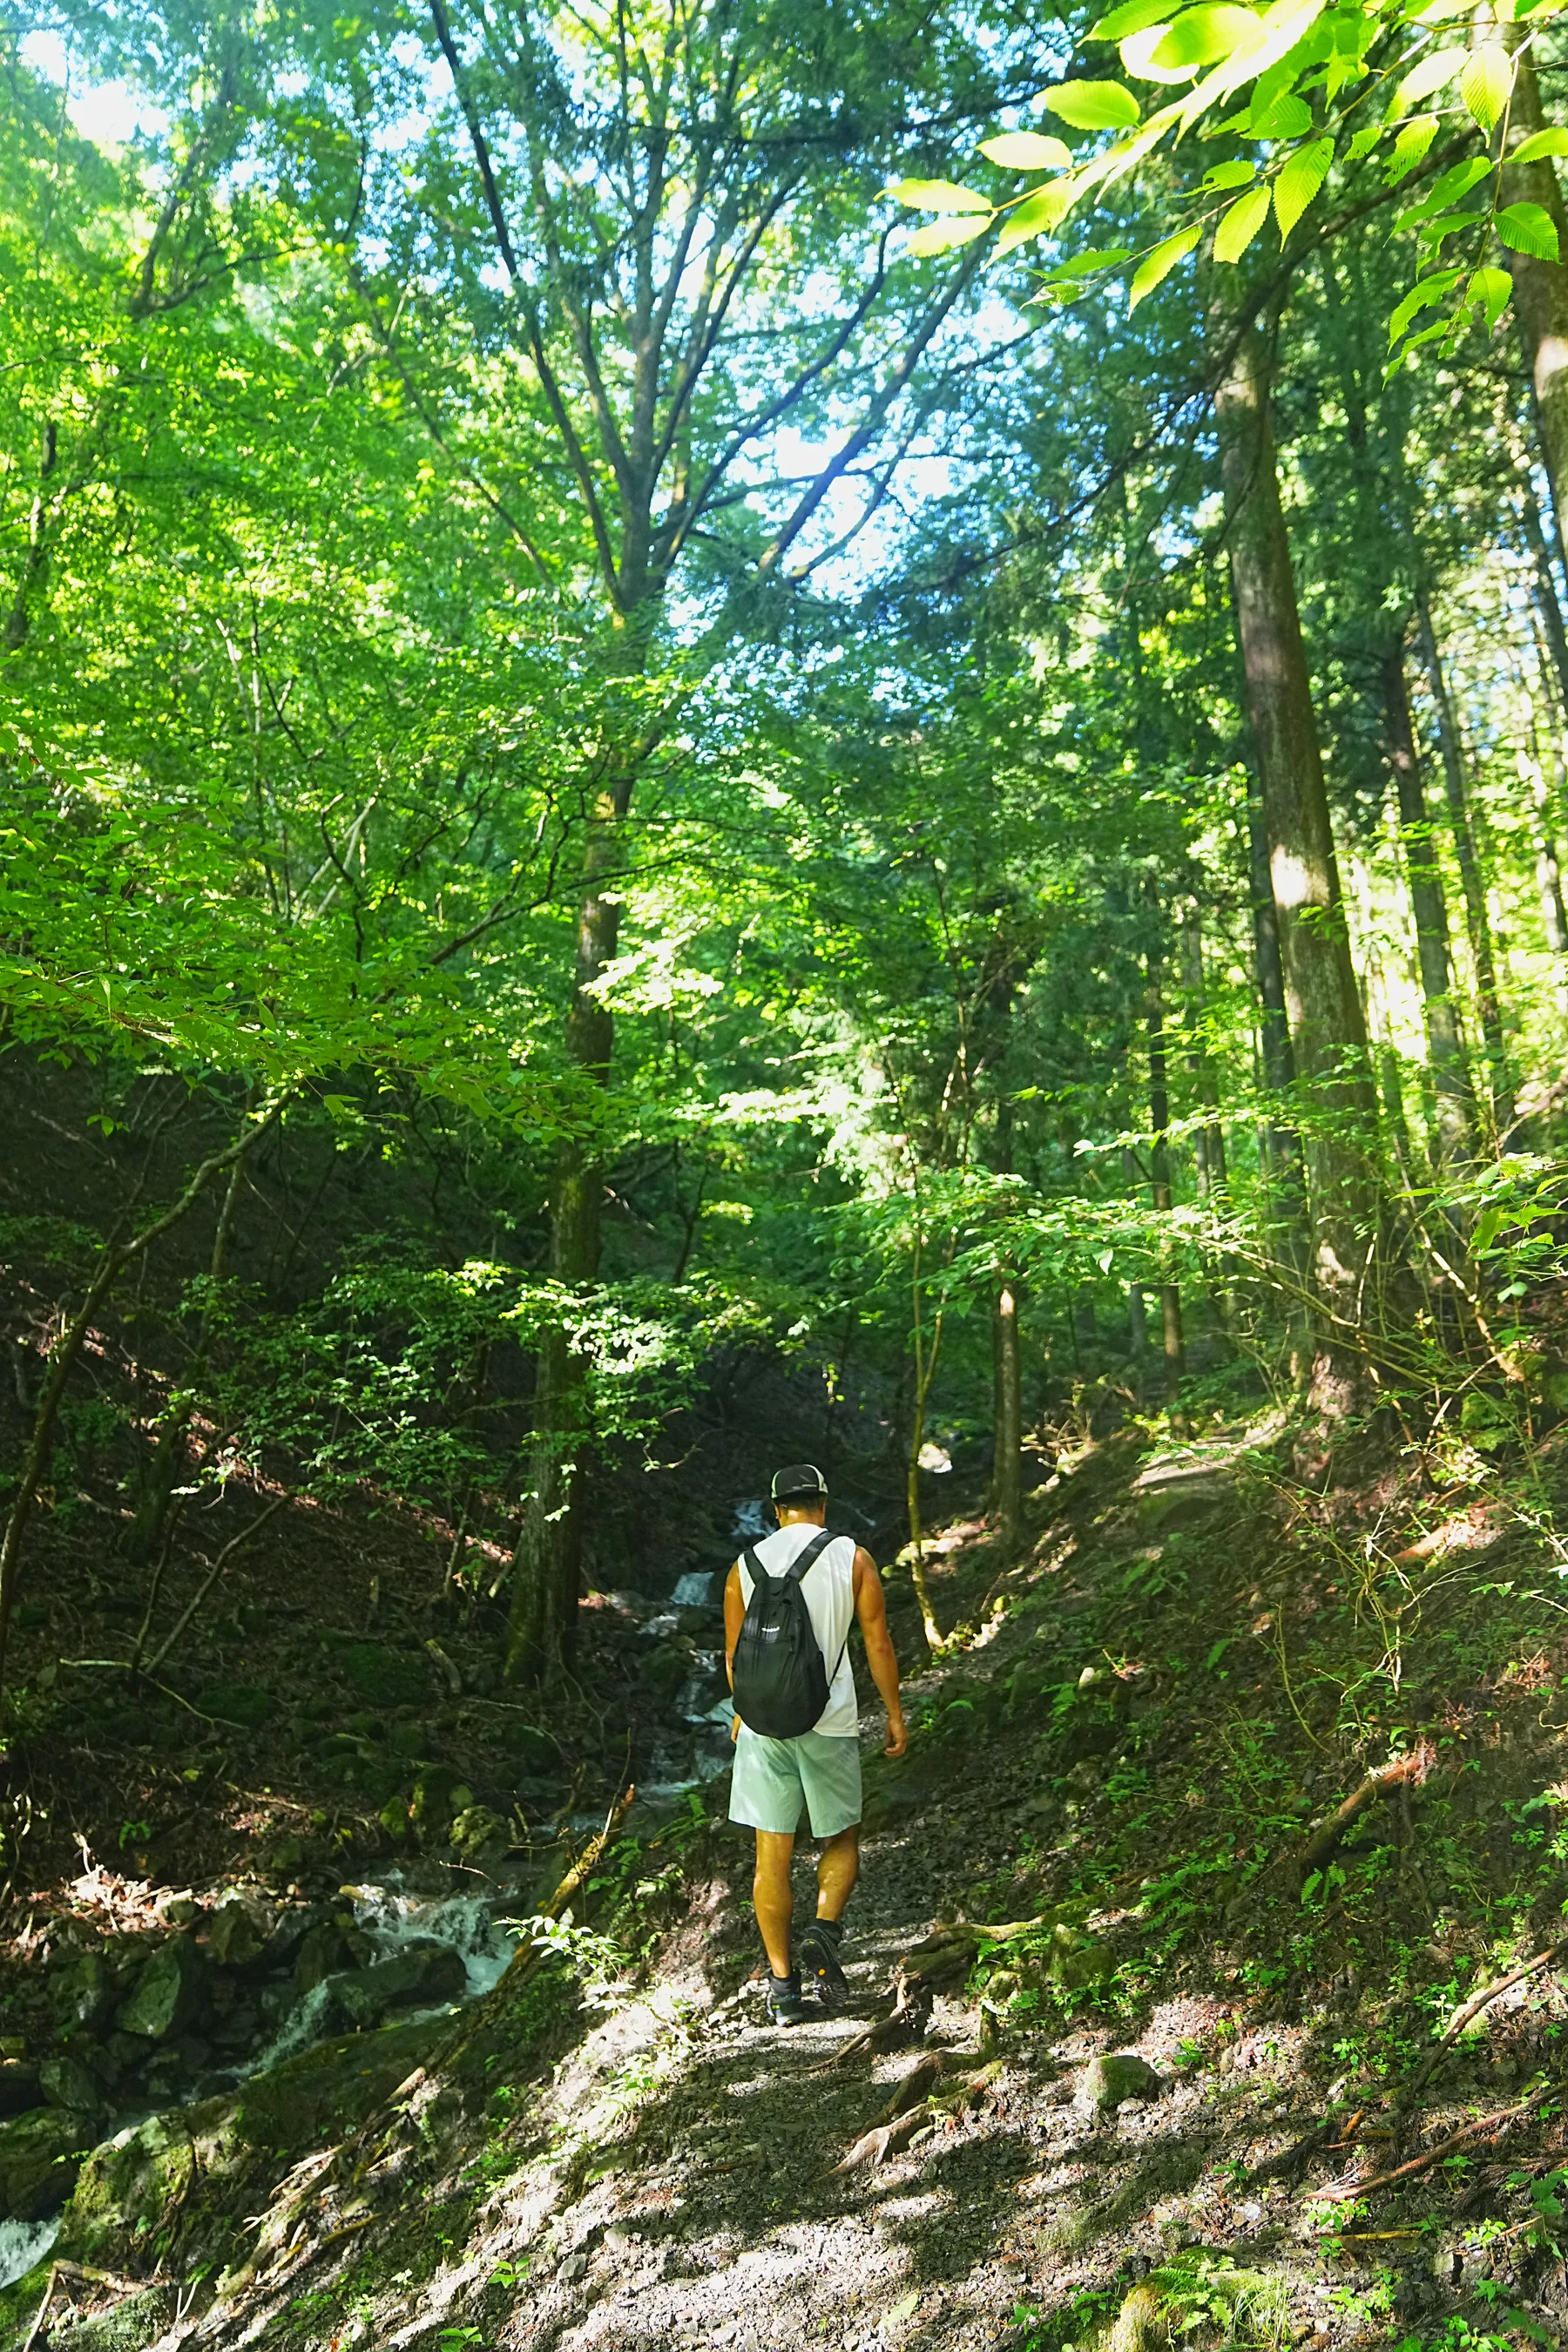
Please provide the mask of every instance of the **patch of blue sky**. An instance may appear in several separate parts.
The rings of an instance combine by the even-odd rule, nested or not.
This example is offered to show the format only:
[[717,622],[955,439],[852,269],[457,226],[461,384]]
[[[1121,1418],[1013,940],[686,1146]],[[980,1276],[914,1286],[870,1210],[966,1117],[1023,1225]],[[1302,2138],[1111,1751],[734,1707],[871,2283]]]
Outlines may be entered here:
[[166,113],[121,79],[91,80],[84,77],[59,32],[40,28],[25,35],[19,46],[22,62],[30,71],[65,89],[69,121],[79,135],[104,150],[127,146],[141,134],[154,138],[163,135],[170,122]]

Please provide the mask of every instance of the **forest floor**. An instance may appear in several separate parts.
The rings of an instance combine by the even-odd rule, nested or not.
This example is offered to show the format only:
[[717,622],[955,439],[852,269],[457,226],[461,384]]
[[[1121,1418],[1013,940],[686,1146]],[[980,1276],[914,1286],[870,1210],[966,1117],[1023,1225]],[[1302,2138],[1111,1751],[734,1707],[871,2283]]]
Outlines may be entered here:
[[[1065,2347],[1110,2336],[1125,2352],[1181,2334],[1268,2346],[1556,2342],[1568,2326],[1560,2228],[1568,2000],[1551,1955],[1563,1930],[1568,1665],[1550,1518],[1562,1455],[1550,1438],[1525,1464],[1406,1457],[1327,1496],[1301,1478],[1275,1423],[1160,1444],[1138,1427],[1081,1454],[1034,1498],[1029,1548],[1009,1559],[980,1520],[941,1535],[932,1581],[950,1642],[908,1685],[914,1737],[907,1763],[885,1765],[869,1737],[864,1875],[850,1912],[851,2011],[789,2030],[763,2026],[742,1839],[699,1811],[638,1831],[636,1810],[590,1895],[597,1909],[470,2011],[401,2035],[370,2117],[279,2168],[225,2166],[220,2120],[189,2110],[207,2168],[135,2176],[142,2209],[90,2240],[105,2280],[61,2274],[39,2346],[272,2345],[301,2352],[400,2345],[559,2352],[679,2344]],[[1469,1998],[1545,1953],[1441,2052],[1436,2037]],[[0,2300],[24,2339],[47,2265]]]

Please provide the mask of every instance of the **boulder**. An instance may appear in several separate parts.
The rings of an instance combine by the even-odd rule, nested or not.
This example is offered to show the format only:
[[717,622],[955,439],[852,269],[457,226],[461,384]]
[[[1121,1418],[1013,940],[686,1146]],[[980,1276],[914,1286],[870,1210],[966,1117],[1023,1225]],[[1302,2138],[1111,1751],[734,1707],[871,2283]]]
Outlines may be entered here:
[[28,2221],[40,2220],[58,2208],[69,2194],[80,2169],[90,2132],[80,2115],[47,2105],[0,2126],[0,2219]]
[[116,2021],[120,2031],[159,2042],[187,2024],[200,2005],[203,1963],[196,1947],[187,1936],[180,1935],[163,1946],[142,1968],[129,1999],[121,2009]]
[[1156,2100],[1164,2086],[1154,2068],[1136,2053],[1118,2053],[1097,2057],[1086,2069],[1080,2085],[1080,2094],[1098,2113],[1110,2113],[1126,2099]]
[[89,2118],[96,2116],[103,2105],[101,2089],[96,2077],[80,2056],[69,2051],[45,2060],[38,2070],[39,2085],[45,2099],[53,2107],[74,2111]]
[[413,2006],[429,2007],[457,2000],[467,1989],[467,1968],[458,1951],[436,1938],[415,1938],[389,1956],[363,1969],[336,1975],[327,1980],[332,2007],[354,2028],[362,2030],[377,2022],[392,2009]]
[[47,1998],[52,2014],[62,2030],[94,2029],[107,2018],[115,2001],[115,1980],[102,1954],[86,1953],[49,1974]]
[[302,1937],[295,1963],[294,1978],[300,1993],[310,1992],[319,1983],[349,1966],[353,1956],[343,1929],[335,1919],[319,1920]]
[[44,2102],[38,2067],[22,2059],[7,2059],[0,2063],[0,2119],[9,2118],[37,2108]]
[[409,1814],[416,1830],[426,1841],[444,1839],[455,1812],[463,1809],[453,1801],[458,1791],[465,1786],[455,1768],[435,1763],[422,1770],[415,1784]]
[[167,2334],[179,2315],[180,2294],[174,2287],[153,2285],[121,2298],[110,2309],[76,2323],[67,2330],[52,2329],[50,2340],[63,2352],[146,2352]]
[[249,2163],[249,2152],[238,2136],[236,2100],[229,2095],[153,2116],[93,2149],[84,2163],[62,2222],[57,2251],[79,2262],[118,2267],[163,2228],[171,2212],[184,2207],[198,2186],[220,2185]]
[[208,1958],[225,1967],[245,1968],[267,1954],[274,1926],[271,1913],[261,1902],[237,1890],[229,1892],[209,1915],[205,1946]]

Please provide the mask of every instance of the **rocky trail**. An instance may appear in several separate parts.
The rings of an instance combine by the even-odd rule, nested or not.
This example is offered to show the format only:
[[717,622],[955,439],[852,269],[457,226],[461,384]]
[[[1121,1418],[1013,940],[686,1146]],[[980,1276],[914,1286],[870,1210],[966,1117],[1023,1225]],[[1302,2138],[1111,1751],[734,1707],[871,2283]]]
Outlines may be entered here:
[[[733,2346],[1142,2347],[1178,2336],[1266,2346],[1556,2340],[1568,2315],[1559,2247],[1564,1784],[1556,1693],[1568,1685],[1527,1530],[1503,1508],[1379,1484],[1315,1510],[1263,1430],[1154,1454],[1138,1433],[1088,1450],[1037,1495],[1030,1549],[1009,1560],[980,1520],[938,1538],[931,1580],[952,1639],[907,1685],[916,1738],[904,1765],[868,1753],[865,1867],[849,1916],[850,2011],[785,2030],[763,2026],[743,1846],[700,1801],[640,1824],[637,1806],[586,1848],[503,1974],[465,2006],[431,2004],[315,2044],[233,2089],[132,2126],[86,2159],[48,2254],[0,2298],[9,2344],[68,2352],[195,2346],[530,2347]],[[1393,1679],[1334,1643],[1346,1612],[1325,1606],[1373,1528],[1392,1558],[1394,1519],[1424,1599]],[[1462,1545],[1488,1556],[1489,1590],[1438,1573]],[[810,1899],[806,1853],[797,1857],[797,1916]]]

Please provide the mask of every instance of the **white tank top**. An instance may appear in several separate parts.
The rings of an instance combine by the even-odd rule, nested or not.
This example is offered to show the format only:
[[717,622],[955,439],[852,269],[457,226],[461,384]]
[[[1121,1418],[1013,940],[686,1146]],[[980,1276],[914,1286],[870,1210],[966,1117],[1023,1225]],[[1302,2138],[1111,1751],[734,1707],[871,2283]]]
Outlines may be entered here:
[[[858,1732],[858,1705],[847,1640],[854,1619],[853,1567],[857,1546],[854,1537],[839,1536],[818,1555],[805,1573],[801,1587],[831,1682],[827,1704],[813,1728],[818,1734],[854,1738]],[[782,1527],[752,1548],[763,1568],[772,1576],[781,1575],[822,1530],[808,1522]],[[749,1605],[753,1587],[744,1559],[737,1560],[743,1604]]]

